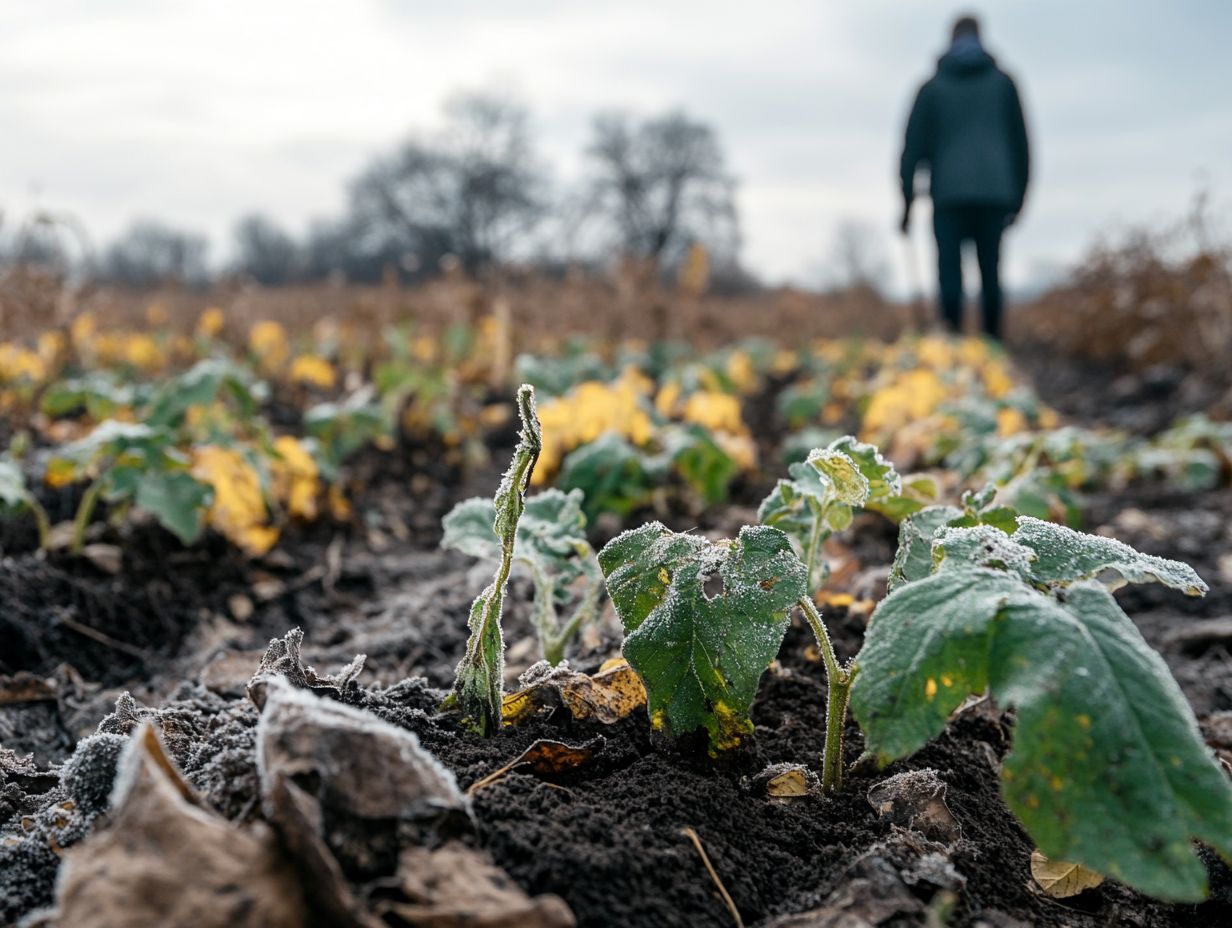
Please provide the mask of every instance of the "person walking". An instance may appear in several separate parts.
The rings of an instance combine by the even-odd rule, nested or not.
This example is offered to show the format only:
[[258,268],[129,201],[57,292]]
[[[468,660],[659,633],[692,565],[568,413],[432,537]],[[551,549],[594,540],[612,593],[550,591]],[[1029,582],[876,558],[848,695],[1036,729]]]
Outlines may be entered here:
[[1030,173],[1029,145],[1023,111],[1016,85],[983,47],[978,20],[964,15],[954,23],[950,49],[938,60],[936,73],[918,90],[907,124],[900,168],[904,206],[900,230],[908,235],[917,169],[927,166],[937,249],[941,317],[951,332],[961,332],[963,315],[962,244],[973,241],[981,279],[983,332],[994,339],[1001,339],[1003,301],[999,273],[1002,233],[1017,220],[1023,206]]

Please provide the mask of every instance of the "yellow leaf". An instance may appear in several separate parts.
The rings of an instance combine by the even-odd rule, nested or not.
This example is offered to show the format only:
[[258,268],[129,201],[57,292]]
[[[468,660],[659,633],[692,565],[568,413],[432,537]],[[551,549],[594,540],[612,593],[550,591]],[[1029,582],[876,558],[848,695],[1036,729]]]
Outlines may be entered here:
[[287,510],[293,517],[311,521],[318,517],[317,500],[320,488],[318,468],[316,462],[300,442],[294,436],[284,435],[275,440],[274,449],[279,456],[270,461],[273,496],[286,506]]
[[1049,859],[1037,849],[1032,852],[1030,860],[1030,869],[1033,878],[1045,893],[1054,898],[1067,898],[1100,885],[1104,880],[1104,876],[1079,864]]
[[298,355],[292,362],[289,372],[289,378],[292,382],[306,384],[323,389],[332,389],[336,382],[336,374],[329,361],[319,355],[311,354]]
[[274,321],[264,320],[256,323],[251,327],[249,335],[249,348],[259,360],[263,371],[268,372],[279,370],[286,364],[290,354],[290,348],[286,331],[282,325]]
[[207,513],[207,522],[240,549],[253,556],[258,556],[269,551],[277,541],[279,533],[277,528],[268,525],[268,513],[257,472],[237,450],[208,445],[193,449],[192,476],[213,488],[213,500]]
[[78,480],[81,475],[76,465],[68,459],[54,457],[49,460],[44,477],[44,481],[49,488],[60,488],[66,486]]
[[196,334],[203,338],[214,338],[220,334],[225,324],[225,316],[223,310],[218,307],[209,307],[204,310],[199,317],[196,324]]

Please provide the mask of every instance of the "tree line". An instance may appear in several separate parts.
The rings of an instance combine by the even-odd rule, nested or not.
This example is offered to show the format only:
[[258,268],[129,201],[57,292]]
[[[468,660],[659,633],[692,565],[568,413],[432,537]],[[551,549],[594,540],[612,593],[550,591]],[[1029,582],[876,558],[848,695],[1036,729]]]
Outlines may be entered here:
[[415,133],[393,149],[375,156],[349,183],[343,214],[313,222],[305,235],[297,237],[272,218],[256,212],[239,219],[233,230],[233,257],[222,267],[211,266],[207,238],[157,220],[143,219],[95,253],[81,228],[69,219],[44,212],[7,234],[2,257],[9,264],[37,264],[103,282],[138,287],[175,282],[192,286],[208,284],[220,276],[246,278],[267,286],[335,279],[372,283],[393,273],[406,282],[427,278],[453,265],[478,278],[515,265],[552,273],[580,265],[597,268],[618,255],[656,273],[673,273],[696,244],[706,248],[716,279],[747,280],[739,265],[740,227],[735,197],[736,186],[715,128],[679,110],[639,120],[626,113],[604,113],[593,120],[582,180],[562,190],[535,145],[527,109],[514,100],[488,93],[469,93],[448,101],[440,130]]

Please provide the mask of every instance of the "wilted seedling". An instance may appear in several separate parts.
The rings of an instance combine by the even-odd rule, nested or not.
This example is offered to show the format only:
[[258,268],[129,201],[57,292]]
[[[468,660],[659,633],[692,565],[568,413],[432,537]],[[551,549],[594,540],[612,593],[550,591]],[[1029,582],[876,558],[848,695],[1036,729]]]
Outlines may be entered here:
[[[898,584],[876,611],[857,661],[861,671],[852,694],[852,711],[865,732],[867,749],[883,763],[911,754],[942,731],[951,713],[970,695],[988,692],[1000,705],[1016,710],[1014,746],[1003,767],[1004,798],[1045,855],[1105,873],[1161,899],[1195,902],[1205,894],[1207,878],[1190,842],[1197,839],[1232,857],[1232,786],[1204,744],[1189,706],[1158,654],[1150,648],[1099,578],[1110,577],[1109,586],[1152,580],[1197,596],[1207,587],[1186,564],[1141,554],[1122,543],[1021,516],[1012,535],[992,525],[935,528],[928,562],[917,556],[898,560]],[[925,510],[903,532],[913,545],[939,514]]]
[[[517,527],[514,560],[528,569],[534,582],[534,621],[544,658],[554,665],[560,663],[570,640],[596,616],[601,577],[594,553],[585,535],[586,519],[582,511],[583,496],[579,489],[566,493],[551,488],[527,500]],[[472,498],[459,503],[443,519],[442,547],[452,548],[476,557],[497,561],[502,555],[501,542],[495,533],[496,511],[493,501],[483,498]],[[574,599],[572,613],[562,622],[557,609]]]
[[512,462],[495,494],[493,532],[500,542],[501,554],[493,582],[481,592],[472,605],[468,624],[471,632],[464,656],[457,667],[454,694],[468,724],[483,735],[495,732],[501,723],[503,685],[504,645],[500,622],[506,588],[512,565],[519,520],[525,507],[525,495],[542,443],[539,422],[536,413],[533,387],[524,384],[518,391],[517,404],[522,426]]

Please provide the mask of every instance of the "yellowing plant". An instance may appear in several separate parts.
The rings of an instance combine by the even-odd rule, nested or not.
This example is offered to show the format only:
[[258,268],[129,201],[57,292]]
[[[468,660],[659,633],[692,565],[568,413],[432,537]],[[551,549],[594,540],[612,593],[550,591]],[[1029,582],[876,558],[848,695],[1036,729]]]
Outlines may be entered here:
[[279,530],[267,524],[269,516],[257,471],[237,450],[210,445],[193,449],[190,475],[213,488],[213,499],[206,516],[208,524],[249,555],[258,556],[267,553],[278,540]]
[[537,410],[543,433],[543,442],[538,465],[534,471],[533,482],[539,486],[558,470],[566,454],[578,446],[589,443],[607,433],[616,433],[638,446],[647,444],[654,435],[654,425],[646,406],[653,384],[640,372],[630,366],[612,383],[589,381],[581,383],[564,396],[546,402]]
[[47,373],[47,365],[39,354],[18,344],[5,342],[0,344],[0,383],[4,383],[25,380],[40,384],[45,378]]
[[286,364],[290,356],[290,346],[286,330],[279,322],[265,320],[255,323],[250,329],[248,343],[249,349],[257,358],[263,372],[270,373],[282,369]]
[[739,434],[745,431],[739,400],[732,395],[714,391],[698,391],[691,394],[685,401],[682,414],[684,420],[702,425],[711,431]]
[[319,470],[315,461],[302,443],[292,436],[284,435],[275,440],[274,449],[277,455],[270,463],[273,495],[284,504],[292,517],[311,521],[319,517],[318,500],[320,489]]
[[315,354],[304,354],[298,356],[292,361],[289,372],[289,379],[295,383],[310,385],[325,390],[332,389],[336,382],[336,374],[330,362],[325,358]]
[[198,337],[209,339],[216,338],[224,328],[225,322],[225,315],[222,309],[218,307],[208,307],[199,315],[195,328],[195,332]]

